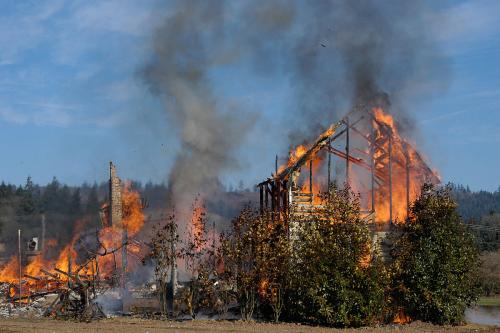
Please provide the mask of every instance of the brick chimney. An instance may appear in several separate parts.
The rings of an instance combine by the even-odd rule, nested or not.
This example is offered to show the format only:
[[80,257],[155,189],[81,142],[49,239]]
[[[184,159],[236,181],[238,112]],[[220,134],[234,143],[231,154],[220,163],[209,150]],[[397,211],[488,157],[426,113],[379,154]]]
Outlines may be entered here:
[[116,172],[116,168],[111,161],[110,164],[110,173],[109,186],[110,202],[109,209],[110,225],[122,228],[122,219],[123,215],[122,208],[122,192],[121,181]]

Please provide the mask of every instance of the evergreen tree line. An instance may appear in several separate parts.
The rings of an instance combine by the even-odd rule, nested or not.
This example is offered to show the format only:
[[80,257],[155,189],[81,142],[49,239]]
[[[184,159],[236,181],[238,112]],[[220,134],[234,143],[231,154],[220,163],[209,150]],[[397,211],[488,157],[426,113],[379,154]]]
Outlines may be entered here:
[[492,215],[490,214],[500,213],[500,187],[495,191],[491,192],[482,190],[480,191],[473,191],[467,186],[456,184],[450,184],[451,192],[452,196],[458,205],[458,211],[464,220],[480,220],[483,216]]
[[482,191],[473,192],[468,186],[450,184],[452,196],[458,205],[458,212],[467,223],[475,226],[474,231],[478,245],[482,251],[494,251],[500,249],[500,188],[494,192]]
[[[42,219],[45,219],[46,239],[56,239],[59,244],[64,244],[71,239],[76,220],[87,217],[91,219],[94,224],[98,223],[98,214],[100,203],[97,183],[91,186],[86,184],[78,187],[72,187],[62,184],[54,177],[52,181],[44,186],[36,185],[29,176],[24,185],[18,186],[1,182],[0,187],[0,235],[1,241],[7,244],[15,244],[17,240],[17,228],[22,230],[23,239],[42,236]],[[7,250],[17,248],[10,246]]]
[[[45,216],[46,230],[46,239],[56,239],[60,247],[70,241],[77,221],[85,219],[87,228],[93,229],[100,226],[99,210],[102,203],[108,200],[109,183],[105,182],[91,184],[85,183],[78,186],[70,186],[62,183],[55,177],[47,185],[40,185],[33,182],[32,178],[28,177],[24,185],[15,185],[4,182],[0,183],[0,242],[8,244],[6,253],[0,254],[0,256],[8,256],[18,247],[9,245],[17,244],[17,230],[21,228],[23,240],[42,235],[42,215]],[[253,201],[256,197],[255,193],[248,190],[240,182],[238,189],[220,187],[220,194],[206,202],[207,209],[218,217],[218,224],[223,224],[239,213],[243,202]],[[145,200],[148,214],[160,211],[166,206],[168,199],[168,186],[162,183],[156,184],[151,182],[143,183],[131,180],[130,185],[131,189],[140,192],[140,196]],[[52,252],[57,253],[58,247]]]

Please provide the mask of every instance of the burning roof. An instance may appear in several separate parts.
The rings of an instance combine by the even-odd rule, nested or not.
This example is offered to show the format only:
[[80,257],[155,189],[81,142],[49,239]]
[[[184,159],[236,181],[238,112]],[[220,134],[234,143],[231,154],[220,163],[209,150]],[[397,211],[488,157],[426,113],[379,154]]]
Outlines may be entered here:
[[[261,191],[261,209],[267,208],[283,217],[289,213],[310,211],[321,204],[319,193],[328,189],[331,182],[343,181],[361,196],[366,218],[379,223],[402,221],[406,218],[409,207],[418,194],[424,182],[440,183],[439,175],[429,167],[421,155],[408,139],[401,135],[397,122],[382,106],[359,106],[349,113],[340,121],[332,125],[311,144],[302,144],[291,150],[287,162],[278,168],[275,175],[258,185]],[[332,156],[338,157],[343,163],[335,162],[336,168],[333,164]],[[309,170],[309,177],[300,176],[303,169]]]

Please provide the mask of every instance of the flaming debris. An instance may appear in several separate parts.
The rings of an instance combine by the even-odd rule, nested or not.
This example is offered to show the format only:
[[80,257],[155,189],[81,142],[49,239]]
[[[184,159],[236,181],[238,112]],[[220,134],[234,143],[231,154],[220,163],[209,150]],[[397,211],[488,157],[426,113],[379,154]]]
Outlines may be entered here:
[[[60,315],[64,312],[69,316],[94,317],[104,316],[97,304],[90,301],[98,296],[100,287],[117,287],[121,284],[123,289],[127,272],[133,269],[138,264],[138,260],[126,260],[127,253],[139,255],[142,250],[137,248],[137,243],[134,239],[144,226],[145,216],[142,210],[143,206],[138,192],[131,189],[129,183],[122,187],[121,182],[117,176],[115,168],[111,163],[110,168],[110,191],[111,202],[103,206],[109,211],[103,214],[102,228],[95,233],[89,225],[89,218],[84,218],[76,221],[73,236],[69,243],[64,245],[55,259],[50,259],[45,256],[46,249],[57,246],[57,240],[49,239],[45,244],[45,248],[38,252],[22,251],[27,254],[33,253],[38,255],[22,256],[21,294],[19,287],[19,263],[18,254],[14,255],[0,271],[0,283],[9,285],[6,296],[10,299],[28,303],[32,299],[50,293],[58,293],[58,303],[47,309],[47,315]],[[75,293],[80,295],[77,303],[71,293]],[[113,217],[112,222],[108,221],[108,217]],[[120,199],[119,203],[115,202],[116,198]]]
[[[310,145],[300,145],[291,151],[288,161],[278,169],[278,173],[259,185],[262,210],[270,208],[279,218],[292,218],[299,215],[309,214],[322,207],[321,192],[326,192],[332,182],[344,181],[362,196],[365,219],[381,224],[386,223],[402,222],[407,218],[409,207],[419,193],[422,185],[427,182],[439,184],[440,180],[436,172],[431,170],[420,154],[406,138],[401,135],[394,118],[379,105],[366,105],[357,107],[339,122],[324,132]],[[344,175],[333,173],[332,165],[339,162],[333,161],[332,156],[339,157],[343,164]],[[307,175],[300,174],[305,168]],[[339,141],[344,147],[339,148]]]

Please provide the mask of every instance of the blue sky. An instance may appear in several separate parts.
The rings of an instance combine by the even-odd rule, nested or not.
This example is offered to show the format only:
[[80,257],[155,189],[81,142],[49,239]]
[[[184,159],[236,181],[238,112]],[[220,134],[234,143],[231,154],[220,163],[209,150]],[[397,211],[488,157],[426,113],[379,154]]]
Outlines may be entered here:
[[[2,154],[0,178],[20,185],[29,174],[37,183],[48,183],[54,175],[63,182],[72,184],[106,180],[108,163],[111,159],[117,164],[122,177],[146,181],[165,181],[178,147],[176,129],[162,111],[159,101],[151,95],[138,74],[151,52],[151,38],[156,26],[169,11],[169,1],[53,1],[3,1],[0,16],[0,150]],[[413,94],[415,101],[407,102],[419,130],[417,140],[434,168],[439,170],[444,180],[467,184],[473,189],[495,190],[500,184],[500,35],[500,1],[443,1],[428,19],[440,23],[435,37],[448,62],[449,76],[445,84],[420,86],[415,82],[415,89],[421,89],[424,100]],[[288,138],[270,131],[284,116],[291,90],[286,81],[254,76],[243,69],[231,68],[216,75],[215,92],[228,100],[259,111],[260,116],[254,129],[238,154],[241,167],[226,176],[224,182],[235,184],[241,179],[250,185],[269,175],[273,166],[274,154],[285,150]]]

